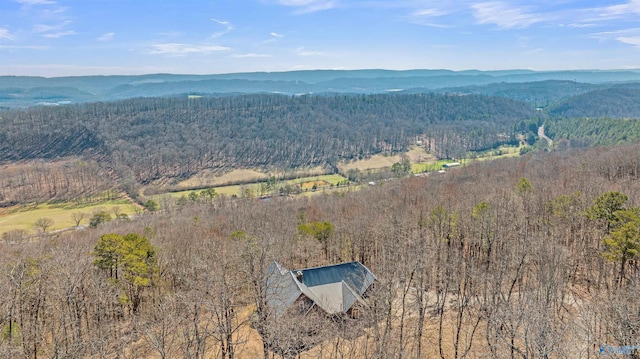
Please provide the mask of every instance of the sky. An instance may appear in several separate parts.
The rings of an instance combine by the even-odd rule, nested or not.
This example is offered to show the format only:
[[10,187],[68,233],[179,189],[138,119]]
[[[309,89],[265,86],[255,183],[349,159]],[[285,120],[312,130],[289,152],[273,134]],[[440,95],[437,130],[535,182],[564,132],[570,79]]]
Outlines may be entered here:
[[465,0],[209,0],[0,0],[0,75],[67,76],[163,73],[198,74],[325,69],[406,69],[497,70],[512,69],[555,70],[640,68],[640,0],[521,0],[499,1]]

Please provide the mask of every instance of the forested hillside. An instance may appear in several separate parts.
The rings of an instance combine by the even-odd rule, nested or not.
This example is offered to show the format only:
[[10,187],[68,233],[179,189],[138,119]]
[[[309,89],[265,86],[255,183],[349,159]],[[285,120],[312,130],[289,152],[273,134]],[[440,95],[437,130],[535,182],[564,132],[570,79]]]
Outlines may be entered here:
[[553,116],[572,117],[581,117],[600,118],[604,117],[615,118],[640,118],[640,86],[635,85],[622,86],[588,92],[571,98],[550,109],[549,113]]
[[205,168],[223,172],[233,168],[264,168],[287,169],[318,165],[332,167],[339,161],[365,157],[379,153],[392,153],[405,150],[419,136],[424,137],[438,157],[460,157],[470,150],[481,150],[514,141],[513,123],[538,115],[530,105],[502,98],[481,96],[419,95],[294,96],[272,95],[245,95],[224,98],[140,98],[115,102],[36,108],[26,110],[1,112],[0,117],[0,163],[38,159],[51,159],[74,156],[94,161],[122,179],[144,184],[159,178],[186,178]]
[[[90,357],[239,358],[274,357],[271,348],[291,348],[291,352],[309,349],[309,357],[318,358],[514,358],[598,358],[600,348],[637,345],[640,322],[638,251],[640,247],[640,144],[592,149],[533,153],[522,157],[476,163],[441,175],[395,180],[359,191],[291,200],[253,201],[200,201],[184,203],[133,220],[109,222],[90,230],[55,235],[24,243],[15,238],[0,243],[0,329],[0,357]],[[273,259],[292,269],[353,260],[362,261],[378,278],[358,321],[294,322],[275,316],[264,305],[265,271]],[[314,324],[319,345],[311,349],[297,346],[306,334],[298,328]],[[320,236],[299,228],[329,222],[331,230]],[[263,338],[254,328],[268,328]]]
[[[494,84],[498,91],[503,86],[506,90],[505,95],[510,98],[534,100],[526,94],[528,88],[535,89],[537,100],[543,100],[546,92],[563,97],[579,93],[586,88],[598,85],[608,87],[621,82],[640,81],[640,71],[635,70],[617,71],[570,71],[540,72],[525,70],[482,71],[418,70],[395,71],[387,70],[312,70],[306,71],[239,73],[200,75],[154,74],[135,76],[83,76],[50,78],[19,76],[0,76],[0,109],[21,108],[43,105],[55,105],[69,102],[76,103],[117,100],[137,97],[170,96],[198,93],[221,96],[262,93],[280,93],[292,95],[304,93],[324,94],[329,93],[368,94],[391,91],[405,91],[413,93],[428,93],[454,87],[461,92],[468,93],[477,90],[485,94],[491,93]],[[569,87],[564,95],[557,92],[558,88],[567,87],[561,84],[566,83]],[[571,88],[571,83],[581,86]]]
[[[506,82],[496,83],[480,86],[448,87],[434,91],[440,93],[449,93],[480,94],[490,96],[496,96],[509,98],[520,101],[524,101],[538,107],[545,107],[556,104],[571,97],[601,88],[608,88],[614,86],[610,84],[606,85],[600,84],[580,83],[573,81],[548,80],[546,81],[519,83],[508,83]],[[411,90],[407,92],[416,91],[420,91],[419,89]]]
[[546,121],[545,126],[545,132],[550,136],[558,140],[564,139],[568,142],[561,142],[562,146],[568,145],[572,147],[585,147],[597,145],[608,145],[629,142],[636,142],[640,141],[640,118],[635,119],[631,118],[618,119],[610,118],[554,118]]

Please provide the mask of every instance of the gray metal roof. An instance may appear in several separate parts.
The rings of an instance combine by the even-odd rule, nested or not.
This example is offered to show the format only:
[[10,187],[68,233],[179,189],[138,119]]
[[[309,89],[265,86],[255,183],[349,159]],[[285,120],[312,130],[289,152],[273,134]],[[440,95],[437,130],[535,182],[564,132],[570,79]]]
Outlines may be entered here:
[[363,265],[359,262],[349,262],[339,264],[305,269],[295,270],[291,272],[302,272],[303,276],[303,282],[308,288],[331,283],[337,283],[343,281],[349,285],[358,295],[362,295],[373,281],[375,280],[375,276]]
[[[320,267],[288,271],[275,261],[267,269],[267,304],[275,311],[276,315],[281,315],[303,294],[329,314],[346,313],[377,278],[365,266],[358,262],[352,262]],[[302,276],[302,281],[297,279],[300,272]]]

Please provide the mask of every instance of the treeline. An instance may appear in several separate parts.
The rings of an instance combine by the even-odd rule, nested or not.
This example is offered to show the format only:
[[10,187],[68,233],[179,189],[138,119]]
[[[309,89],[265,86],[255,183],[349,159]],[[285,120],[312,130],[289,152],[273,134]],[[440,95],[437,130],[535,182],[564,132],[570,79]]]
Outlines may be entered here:
[[590,92],[575,96],[549,109],[549,115],[554,116],[570,118],[577,117],[603,118],[640,118],[640,85],[636,84],[629,84]]
[[545,80],[547,81],[516,83],[518,82],[505,82],[495,83],[479,86],[452,87],[437,90],[438,93],[445,93],[449,92],[481,94],[489,96],[496,96],[509,98],[530,103],[534,106],[539,107],[545,107],[556,104],[571,97],[598,89],[613,87],[610,85],[599,85],[587,83],[579,83],[575,81],[561,80]]
[[22,204],[50,201],[72,201],[79,204],[89,202],[111,199],[118,190],[114,184],[118,177],[108,171],[93,160],[86,161],[65,159],[51,163],[38,159],[4,166],[0,172],[0,207],[7,207]]
[[139,98],[125,101],[68,106],[35,108],[27,110],[3,112],[0,121],[0,162],[17,161],[39,158],[51,159],[68,156],[81,156],[94,159],[101,164],[115,170],[121,176],[144,184],[161,177],[186,178],[205,168],[227,171],[231,168],[273,168],[286,169],[320,165],[333,166],[337,161],[365,157],[379,153],[391,153],[405,150],[417,135],[425,135],[435,141],[434,150],[441,156],[449,156],[450,152],[463,153],[469,150],[482,150],[513,140],[513,123],[537,115],[529,105],[506,99],[481,96],[411,95],[313,96],[246,95],[226,98]]
[[560,146],[582,147],[586,147],[598,145],[608,145],[640,141],[640,118],[636,119],[602,118],[556,118],[545,121],[545,131],[547,135],[558,141]]
[[[300,333],[301,323],[273,317],[264,305],[265,271],[273,259],[288,268],[303,268],[358,259],[379,278],[359,321],[321,321],[314,335],[322,335],[319,345],[310,349],[311,356],[323,358],[476,357],[503,358],[596,358],[600,346],[637,346],[640,329],[640,275],[637,250],[640,246],[640,144],[605,148],[540,153],[489,162],[480,162],[439,175],[390,181],[364,190],[294,200],[193,202],[167,207],[152,215],[144,215],[131,222],[105,223],[92,230],[77,231],[30,243],[0,243],[0,339],[0,357],[87,357],[238,358],[273,357],[272,348],[296,348],[305,335]],[[298,229],[315,223],[329,223],[332,230],[325,236],[314,236]],[[264,333],[269,329],[264,346],[257,329]]]

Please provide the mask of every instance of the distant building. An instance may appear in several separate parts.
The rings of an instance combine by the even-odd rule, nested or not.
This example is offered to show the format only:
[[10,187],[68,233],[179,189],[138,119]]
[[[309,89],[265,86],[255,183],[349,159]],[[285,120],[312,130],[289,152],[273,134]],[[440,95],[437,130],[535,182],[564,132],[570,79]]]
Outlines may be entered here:
[[376,279],[375,275],[366,267],[359,262],[350,262],[333,265],[289,271],[275,261],[268,267],[267,274],[266,293],[267,305],[276,316],[281,316],[293,307],[298,311],[302,310],[308,312],[319,310],[328,315],[345,315],[355,319],[359,316],[357,303],[365,304],[364,297]]

